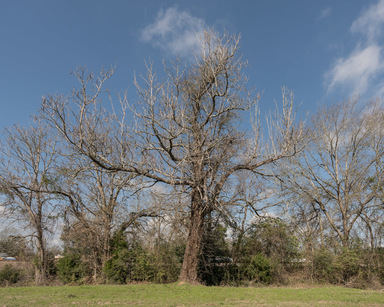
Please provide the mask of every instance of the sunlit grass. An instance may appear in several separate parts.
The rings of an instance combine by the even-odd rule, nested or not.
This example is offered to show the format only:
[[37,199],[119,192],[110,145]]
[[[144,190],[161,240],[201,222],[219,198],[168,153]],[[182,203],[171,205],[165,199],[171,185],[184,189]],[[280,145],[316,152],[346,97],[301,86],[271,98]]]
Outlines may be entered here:
[[201,305],[220,306],[252,306],[256,305],[273,306],[378,306],[384,305],[384,293],[379,291],[370,291],[336,287],[320,287],[296,289],[292,288],[274,288],[270,287],[258,288],[211,287],[170,284],[165,285],[144,284],[140,285],[112,286],[110,285],[98,286],[30,287],[0,288],[0,306],[101,306],[122,306],[127,305],[150,306],[197,306]]

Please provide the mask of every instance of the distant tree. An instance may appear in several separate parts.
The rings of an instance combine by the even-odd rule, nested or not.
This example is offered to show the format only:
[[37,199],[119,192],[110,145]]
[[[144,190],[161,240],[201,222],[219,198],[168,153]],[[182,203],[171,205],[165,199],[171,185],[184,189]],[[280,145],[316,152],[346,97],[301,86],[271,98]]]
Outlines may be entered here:
[[0,253],[5,253],[9,256],[17,257],[15,258],[22,261],[29,260],[33,257],[33,251],[26,237],[21,235],[19,231],[15,228],[11,227],[9,229],[5,229],[0,232]]
[[377,104],[372,104],[365,108],[360,108],[357,100],[352,99],[346,102],[330,107],[324,107],[313,117],[311,125],[311,133],[312,141],[301,154],[281,163],[281,174],[279,183],[288,194],[295,195],[301,199],[296,203],[291,203],[293,212],[297,215],[298,204],[305,205],[306,209],[300,209],[306,216],[307,221],[314,217],[320,222],[325,220],[343,247],[349,247],[352,233],[359,224],[366,223],[368,228],[374,221],[375,212],[379,209],[378,202],[383,184],[383,175],[382,166],[384,142],[383,109]]
[[63,208],[65,220],[65,226],[63,234],[63,238],[68,246],[75,247],[80,251],[88,250],[88,261],[94,272],[93,277],[95,281],[99,277],[103,267],[110,257],[110,241],[114,230],[122,224],[128,218],[121,218],[120,213],[126,215],[129,206],[124,191],[130,188],[131,177],[116,173],[106,172],[91,164],[84,163],[82,156],[72,154],[70,163],[60,166],[61,179],[59,185],[55,187],[56,193],[64,197],[67,205]]
[[55,206],[57,203],[54,195],[47,193],[47,187],[56,177],[56,164],[60,156],[60,152],[58,148],[57,141],[50,129],[37,119],[34,125],[27,127],[22,127],[17,125],[10,129],[5,130],[4,140],[0,148],[0,190],[4,200],[1,205],[5,216],[21,225],[26,225],[30,229],[30,233],[36,246],[35,277],[36,284],[44,284],[46,280],[48,269],[48,260],[46,234],[51,230],[58,214]]

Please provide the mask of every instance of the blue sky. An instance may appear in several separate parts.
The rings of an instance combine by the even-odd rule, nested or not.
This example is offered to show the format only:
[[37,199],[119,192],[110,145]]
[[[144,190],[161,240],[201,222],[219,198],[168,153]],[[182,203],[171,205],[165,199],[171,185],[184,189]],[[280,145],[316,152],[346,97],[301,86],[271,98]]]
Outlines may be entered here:
[[42,96],[53,93],[68,93],[75,83],[69,72],[80,66],[87,66],[89,70],[97,72],[102,67],[116,66],[116,73],[107,86],[114,92],[128,88],[129,97],[134,100],[135,90],[132,84],[134,73],[139,74],[145,72],[144,61],[150,58],[159,70],[163,58],[170,62],[177,54],[188,58],[196,43],[196,36],[207,28],[214,27],[216,31],[241,34],[241,52],[250,65],[246,71],[250,85],[263,93],[261,104],[262,110],[270,110],[281,95],[280,88],[286,86],[295,92],[296,102],[301,104],[301,112],[314,112],[319,105],[334,103],[358,93],[363,100],[373,97],[381,97],[384,93],[384,63],[383,50],[384,0],[289,0],[236,0],[153,1],[42,0],[0,0],[0,128],[8,127],[16,123],[26,123],[32,114],[39,109]]

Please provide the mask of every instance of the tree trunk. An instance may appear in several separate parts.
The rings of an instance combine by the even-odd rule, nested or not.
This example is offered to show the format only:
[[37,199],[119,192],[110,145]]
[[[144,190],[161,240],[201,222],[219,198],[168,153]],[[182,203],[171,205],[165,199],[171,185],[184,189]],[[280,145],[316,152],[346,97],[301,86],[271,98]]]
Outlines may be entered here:
[[35,269],[35,285],[37,286],[44,285],[46,281],[46,277],[44,273],[40,268],[36,266]]
[[44,285],[46,282],[48,261],[47,260],[47,256],[46,252],[44,239],[43,236],[42,231],[38,231],[37,242],[37,250],[38,258],[35,265],[35,284],[38,285]]
[[41,214],[39,211],[39,217],[35,224],[36,224],[37,232],[37,260],[35,264],[35,284],[38,286],[43,285],[46,283],[47,279],[47,271],[48,265],[47,252],[45,247],[45,243],[43,231],[43,228],[41,224]]
[[111,223],[109,223],[105,228],[104,236],[103,241],[103,252],[101,256],[101,274],[104,279],[106,276],[104,272],[104,268],[107,262],[110,258],[111,252]]
[[321,215],[319,215],[319,219],[320,231],[321,245],[321,249],[325,248],[324,247],[324,233],[322,220]]
[[186,248],[184,256],[183,263],[179,279],[183,282],[191,284],[199,284],[197,273],[198,271],[198,266],[199,256],[203,233],[204,227],[204,223],[205,211],[203,207],[203,203],[200,196],[198,191],[194,191],[192,194],[191,205],[191,214],[189,232],[186,244]]
[[344,232],[344,233],[341,239],[342,239],[342,244],[343,248],[347,248],[348,249],[350,247],[349,242],[349,232]]

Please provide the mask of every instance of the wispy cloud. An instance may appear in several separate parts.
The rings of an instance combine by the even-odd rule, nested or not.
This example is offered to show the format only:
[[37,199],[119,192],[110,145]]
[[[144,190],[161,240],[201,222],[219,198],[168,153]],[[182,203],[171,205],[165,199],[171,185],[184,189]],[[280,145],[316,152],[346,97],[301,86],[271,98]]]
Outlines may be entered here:
[[199,47],[200,43],[200,39],[203,35],[204,31],[207,27],[203,19],[192,16],[186,11],[179,11],[176,7],[172,7],[165,10],[161,10],[158,14],[154,22],[146,27],[141,32],[141,37],[143,41],[147,42],[172,54],[184,56],[188,55]]
[[328,90],[332,90],[336,85],[345,85],[352,86],[354,90],[360,93],[364,93],[368,88],[369,82],[383,69],[383,61],[381,55],[381,50],[382,48],[376,45],[370,45],[363,49],[359,49],[353,52],[345,58],[339,58],[327,74],[330,81],[328,85]]
[[384,0],[380,0],[377,4],[371,6],[359,17],[354,21],[350,29],[352,33],[362,33],[368,40],[368,42],[376,41],[382,32],[384,23]]
[[380,45],[379,38],[383,32],[384,18],[384,0],[379,0],[376,4],[372,5],[357,18],[351,25],[350,30],[351,34],[362,34],[353,51],[347,56],[337,59],[325,74],[328,93],[337,87],[352,88],[360,94],[363,94],[368,91],[373,94],[381,94],[377,89],[382,87],[380,80],[384,71],[383,46]]
[[317,19],[318,21],[326,18],[330,16],[331,14],[331,7],[327,7],[323,9],[320,13],[320,14]]

